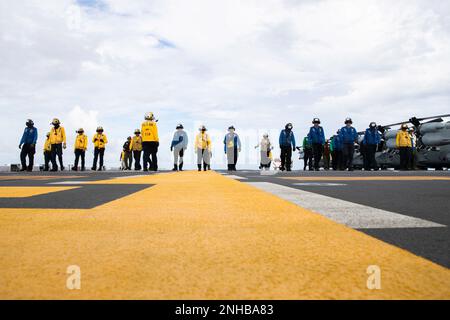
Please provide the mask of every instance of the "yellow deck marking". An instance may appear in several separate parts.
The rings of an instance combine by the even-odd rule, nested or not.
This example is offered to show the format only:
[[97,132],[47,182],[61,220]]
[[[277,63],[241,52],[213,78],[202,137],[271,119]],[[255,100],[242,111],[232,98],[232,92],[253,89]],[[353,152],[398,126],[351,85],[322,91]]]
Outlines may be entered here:
[[78,188],[79,187],[6,187],[2,186],[0,189],[0,198],[24,198],[29,197],[61,191],[65,191]]
[[280,178],[289,180],[310,181],[435,181],[437,180],[450,181],[450,176],[393,176],[379,177],[381,176],[373,177],[344,177],[346,176],[338,177],[314,177],[310,176],[308,177],[282,177]]
[[[0,209],[0,298],[113,299],[377,299],[450,299],[450,270],[357,231],[338,224],[291,203],[247,185],[212,172],[185,172],[100,182],[105,183],[149,183],[155,186],[90,210]],[[66,290],[67,268],[70,264],[81,267],[81,290]],[[368,276],[365,272],[370,264],[381,267],[381,290],[369,290],[366,286]]]

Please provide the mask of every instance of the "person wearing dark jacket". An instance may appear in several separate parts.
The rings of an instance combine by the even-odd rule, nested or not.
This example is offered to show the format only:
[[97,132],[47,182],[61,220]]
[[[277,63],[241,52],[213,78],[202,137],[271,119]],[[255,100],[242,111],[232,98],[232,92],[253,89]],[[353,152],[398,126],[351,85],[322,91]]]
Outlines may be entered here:
[[367,128],[365,132],[363,142],[364,147],[365,145],[364,169],[368,171],[372,170],[378,170],[378,167],[376,159],[376,153],[378,146],[381,141],[381,136],[378,131],[377,126],[375,122],[371,122],[368,129]]
[[314,162],[314,170],[319,171],[319,164],[322,157],[323,152],[323,148],[325,141],[325,137],[323,128],[320,125],[320,119],[316,118],[314,118],[312,124],[313,122],[313,127],[311,127],[308,136],[309,140],[311,143],[313,152]]
[[296,145],[294,133],[292,131],[293,127],[291,123],[285,125],[285,129],[281,131],[279,139],[279,143],[281,151],[281,163],[280,170],[282,171],[286,170],[291,172],[292,158],[292,152],[296,150]]
[[324,164],[324,169],[328,171],[330,168],[331,149],[331,148],[329,140],[326,140],[324,146],[323,156]]
[[303,169],[305,172],[308,166],[310,172],[311,171],[313,170],[313,163],[312,165],[313,157],[313,153],[311,144],[309,139],[307,135],[303,140],[303,144],[302,145],[304,153],[304,169]]
[[358,134],[356,130],[352,125],[352,119],[348,117],[345,121],[345,126],[340,131],[339,135],[342,141],[343,147],[343,166],[344,170],[347,169],[350,171],[353,171],[353,160],[355,148],[355,144],[358,138]]
[[342,145],[342,141],[340,137],[340,130],[337,130],[337,135],[333,136],[333,138],[331,142],[332,152],[332,162],[333,170],[343,170],[343,164]]
[[[27,171],[31,172],[33,170],[35,150],[38,137],[38,131],[34,126],[34,122],[29,118],[26,123],[26,127],[23,134],[19,145],[19,149],[21,149],[20,157],[22,166],[20,171]],[[26,162],[27,156],[29,161],[28,166]]]

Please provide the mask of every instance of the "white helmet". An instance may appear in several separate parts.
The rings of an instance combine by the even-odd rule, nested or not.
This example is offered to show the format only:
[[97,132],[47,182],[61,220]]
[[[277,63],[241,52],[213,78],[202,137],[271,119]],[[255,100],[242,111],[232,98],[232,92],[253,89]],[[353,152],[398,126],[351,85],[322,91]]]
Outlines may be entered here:
[[154,120],[154,114],[151,112],[149,112],[145,114],[145,120]]

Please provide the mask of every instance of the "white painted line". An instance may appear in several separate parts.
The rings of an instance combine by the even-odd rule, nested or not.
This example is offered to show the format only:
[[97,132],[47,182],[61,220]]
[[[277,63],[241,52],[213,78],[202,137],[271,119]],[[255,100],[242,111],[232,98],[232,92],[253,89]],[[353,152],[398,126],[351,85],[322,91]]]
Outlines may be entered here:
[[52,185],[64,185],[81,184],[85,184],[92,183],[92,181],[63,181],[61,182],[52,182],[47,184]]
[[324,216],[334,221],[355,229],[363,229],[400,228],[417,228],[444,227],[444,225],[421,219],[387,211],[322,195],[272,183],[264,182],[250,182],[249,184],[259,189],[273,194],[306,209],[308,209]]
[[293,185],[302,186],[345,186],[348,184],[338,183],[293,183]]
[[237,180],[247,180],[247,178],[234,175],[228,175],[225,177]]

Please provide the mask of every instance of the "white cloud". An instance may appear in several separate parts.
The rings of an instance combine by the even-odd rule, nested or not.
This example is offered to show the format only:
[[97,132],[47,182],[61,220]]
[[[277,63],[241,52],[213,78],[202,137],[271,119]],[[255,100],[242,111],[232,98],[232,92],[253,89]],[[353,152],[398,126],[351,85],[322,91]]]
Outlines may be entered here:
[[300,141],[313,116],[320,116],[327,132],[334,132],[346,116],[352,116],[359,127],[364,127],[372,120],[382,123],[399,121],[414,115],[422,116],[447,112],[450,101],[450,4],[442,1],[410,0],[389,1],[362,0],[324,1],[296,0],[239,1],[199,0],[190,1],[174,0],[98,0],[99,5],[79,6],[75,0],[20,0],[0,2],[0,106],[2,112],[1,125],[8,130],[1,143],[0,162],[17,162],[16,141],[21,133],[24,119],[32,116],[43,133],[52,117],[58,116],[72,130],[84,125],[90,132],[98,123],[105,127],[112,141],[108,156],[111,165],[117,165],[118,153],[124,140],[140,123],[145,112],[154,111],[159,117],[163,139],[161,153],[162,161],[167,167],[171,164],[168,146],[175,125],[182,121],[194,137],[197,122],[205,122],[218,135],[216,143],[221,151],[221,138],[229,124],[233,124],[248,138],[250,146],[258,142],[253,133],[269,131],[276,133],[287,122],[293,122]]

